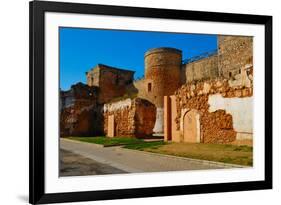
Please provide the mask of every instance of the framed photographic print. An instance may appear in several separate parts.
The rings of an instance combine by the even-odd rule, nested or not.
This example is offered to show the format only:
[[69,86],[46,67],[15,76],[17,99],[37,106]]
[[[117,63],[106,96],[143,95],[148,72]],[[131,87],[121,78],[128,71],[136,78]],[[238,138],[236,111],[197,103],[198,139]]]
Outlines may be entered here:
[[272,189],[272,16],[145,8],[68,3],[32,1],[30,5],[30,203],[34,204],[177,195],[264,189]]

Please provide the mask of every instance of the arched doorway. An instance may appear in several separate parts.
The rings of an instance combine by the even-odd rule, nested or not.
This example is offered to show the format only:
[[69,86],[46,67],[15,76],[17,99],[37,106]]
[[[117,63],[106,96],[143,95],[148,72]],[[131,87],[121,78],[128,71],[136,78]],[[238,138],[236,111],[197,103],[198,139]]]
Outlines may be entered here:
[[184,142],[195,143],[199,143],[200,141],[200,126],[199,115],[196,111],[192,110],[188,110],[190,111],[186,111],[183,116],[183,140]]

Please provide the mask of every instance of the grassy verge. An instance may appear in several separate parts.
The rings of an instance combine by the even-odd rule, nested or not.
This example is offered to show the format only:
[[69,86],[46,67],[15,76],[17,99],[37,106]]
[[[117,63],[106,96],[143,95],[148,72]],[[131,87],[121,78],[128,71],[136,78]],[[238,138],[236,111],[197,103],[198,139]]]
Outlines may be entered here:
[[155,147],[144,147],[140,148],[135,146],[134,150],[135,149],[152,152],[156,153],[165,154],[183,157],[198,159],[228,163],[248,166],[252,166],[253,162],[253,148],[249,146],[226,145],[218,144],[209,144],[177,143],[169,143],[167,144],[159,145]]
[[151,152],[176,156],[198,159],[213,161],[235,164],[248,166],[252,166],[253,162],[253,148],[249,146],[227,145],[219,144],[187,143],[168,143],[161,141],[156,141],[146,142],[141,139],[121,137],[108,138],[108,137],[101,136],[99,137],[68,137],[68,139],[76,140],[84,142],[91,143],[100,144],[106,146],[114,146],[121,145],[125,148]]
[[142,139],[130,138],[122,137],[118,137],[110,138],[102,136],[94,137],[78,137],[70,136],[72,137],[67,137],[67,139],[75,140],[89,143],[100,144],[105,146],[109,146],[126,145],[131,144],[142,143],[143,141]]
[[136,144],[129,144],[124,146],[124,148],[131,149],[139,150],[144,151],[147,149],[157,149],[161,147],[161,146],[166,144],[165,142],[161,141],[157,141],[153,142],[144,142]]

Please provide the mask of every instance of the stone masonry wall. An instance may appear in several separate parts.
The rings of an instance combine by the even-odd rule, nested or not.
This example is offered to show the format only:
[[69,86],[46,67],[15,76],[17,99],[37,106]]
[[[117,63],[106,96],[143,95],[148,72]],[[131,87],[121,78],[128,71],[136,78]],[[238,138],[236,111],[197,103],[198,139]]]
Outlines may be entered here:
[[246,66],[247,65],[253,65],[253,37],[241,36],[220,36],[219,34],[218,39],[218,67],[220,74],[220,76],[229,79],[238,74],[241,72],[241,68]]
[[152,135],[156,117],[156,108],[153,104],[146,100],[139,98],[132,99],[128,98],[127,100],[120,101],[113,103],[105,104],[103,109],[104,123],[104,132],[107,136],[108,130],[108,118],[110,115],[114,115],[115,129],[115,136],[122,137],[140,137],[138,138],[148,137]]
[[180,127],[181,109],[194,109],[198,111],[200,115],[200,124],[201,142],[206,143],[227,143],[235,141],[236,137],[236,132],[233,127],[233,119],[232,115],[226,112],[226,110],[219,109],[211,113],[209,109],[210,106],[208,102],[209,96],[219,94],[225,98],[245,98],[249,97],[253,95],[252,83],[247,87],[244,85],[234,86],[226,79],[216,79],[208,81],[194,83],[192,84],[185,84],[179,89],[175,92],[177,109],[177,116],[175,121],[178,131]]
[[158,48],[149,50],[145,54],[145,82],[146,99],[153,103],[158,107],[163,108],[163,102],[164,104],[163,97],[166,95],[172,95],[180,86],[180,75],[182,59],[182,52],[179,50],[171,48]]
[[219,77],[218,66],[218,59],[217,55],[214,55],[209,57],[198,60],[187,64],[183,64],[182,66],[181,73],[181,80],[182,84],[188,83],[196,81],[200,81],[204,80],[213,79]]
[[[98,105],[97,100],[98,91],[96,87],[91,87],[87,85],[80,83],[77,84],[72,86],[69,91],[64,91],[60,92],[60,103],[61,107],[60,114],[60,136],[64,137],[65,136],[92,136],[96,135],[101,134],[102,130],[102,123],[101,107]],[[72,100],[66,100],[70,98]]]
[[90,86],[95,86],[99,88],[99,92],[98,101],[101,104],[106,103],[117,97],[120,97],[126,94],[128,86],[133,83],[133,79],[134,71],[126,70],[113,67],[101,64],[98,64],[95,68],[86,73],[87,80],[87,84]]
[[186,64],[182,64],[181,75],[181,84],[190,83],[196,81],[200,81],[212,79],[219,77],[230,79],[237,75],[241,73],[241,68],[253,65],[253,38],[248,36],[236,36],[218,35],[218,45],[217,49],[219,54],[208,57]]
[[147,84],[144,78],[143,79],[137,80],[133,82],[133,84],[137,91],[137,95],[140,99],[141,98],[149,100],[147,89]]

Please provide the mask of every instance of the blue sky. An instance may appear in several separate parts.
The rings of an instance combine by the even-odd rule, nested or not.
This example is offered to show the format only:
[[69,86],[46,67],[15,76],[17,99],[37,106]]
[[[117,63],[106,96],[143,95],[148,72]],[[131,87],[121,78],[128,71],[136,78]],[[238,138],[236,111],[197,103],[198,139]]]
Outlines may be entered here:
[[136,71],[134,77],[138,78],[144,75],[144,53],[151,48],[162,47],[171,47],[179,49],[183,51],[183,59],[189,58],[196,55],[216,49],[217,45],[217,35],[211,35],[187,34],[157,32],[135,31],[108,30],[77,28],[60,28],[59,32],[60,36],[60,87],[62,90],[66,90],[70,88],[72,84],[79,82],[86,82],[85,72],[89,70],[99,63],[107,65]]

